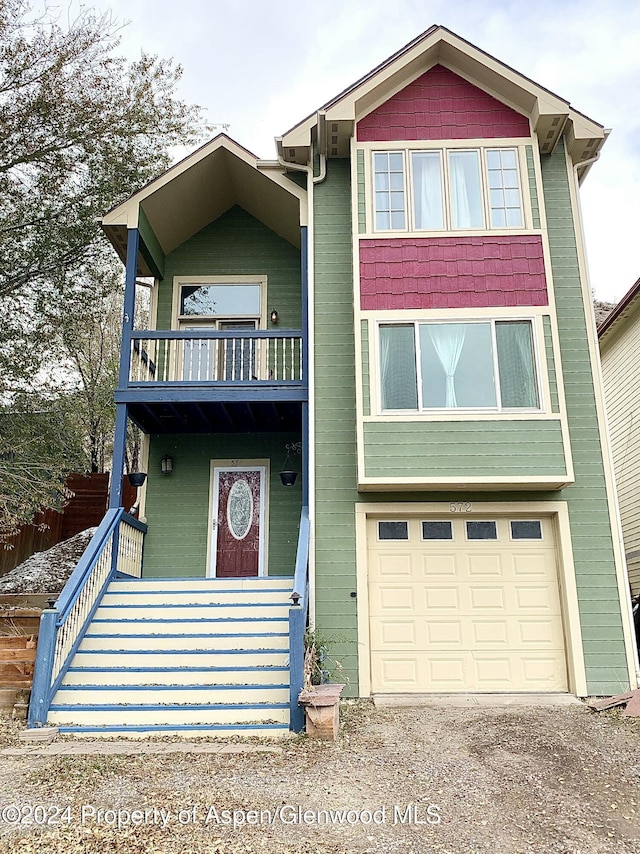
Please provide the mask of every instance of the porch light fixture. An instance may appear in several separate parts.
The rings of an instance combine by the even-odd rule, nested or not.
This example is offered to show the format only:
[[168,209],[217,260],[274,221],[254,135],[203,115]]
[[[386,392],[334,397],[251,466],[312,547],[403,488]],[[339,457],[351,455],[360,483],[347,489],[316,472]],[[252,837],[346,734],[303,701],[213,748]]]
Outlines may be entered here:
[[270,319],[272,323],[272,324],[277,325],[278,321],[278,313],[276,309],[274,307],[271,312]]
[[297,442],[289,444],[285,446],[286,452],[286,456],[283,464],[282,469],[279,473],[282,485],[286,487],[294,486],[298,473],[289,467],[290,461],[290,456],[293,454],[302,454],[302,442]]
[[173,467],[174,459],[169,455],[165,455],[161,460],[161,471],[163,475],[171,475],[173,472]]

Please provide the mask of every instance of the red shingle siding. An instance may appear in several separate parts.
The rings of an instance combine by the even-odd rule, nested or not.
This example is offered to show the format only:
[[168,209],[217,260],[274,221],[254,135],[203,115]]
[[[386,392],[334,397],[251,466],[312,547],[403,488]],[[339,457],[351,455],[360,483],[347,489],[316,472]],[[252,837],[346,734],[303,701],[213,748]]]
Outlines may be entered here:
[[528,119],[442,66],[436,65],[357,123],[357,140],[364,142],[378,142],[412,140],[474,139],[513,137],[529,137],[531,132]]
[[541,236],[513,236],[477,237],[408,238],[360,240],[360,286],[362,310],[424,309],[511,306],[539,306],[548,304]]

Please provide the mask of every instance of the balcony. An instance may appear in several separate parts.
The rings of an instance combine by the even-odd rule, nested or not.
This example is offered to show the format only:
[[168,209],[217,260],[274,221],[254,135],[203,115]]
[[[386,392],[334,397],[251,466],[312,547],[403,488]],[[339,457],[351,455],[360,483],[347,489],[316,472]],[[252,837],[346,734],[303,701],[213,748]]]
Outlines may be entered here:
[[302,331],[298,330],[243,330],[136,331],[132,333],[127,386],[116,391],[116,403],[128,403],[130,416],[147,433],[186,432],[238,432],[285,431],[299,429],[302,404],[307,398]]

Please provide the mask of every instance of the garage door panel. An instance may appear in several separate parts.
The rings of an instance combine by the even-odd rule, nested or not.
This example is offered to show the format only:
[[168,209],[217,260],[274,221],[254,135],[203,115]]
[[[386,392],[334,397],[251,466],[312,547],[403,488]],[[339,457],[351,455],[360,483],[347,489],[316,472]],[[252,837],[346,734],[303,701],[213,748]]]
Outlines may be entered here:
[[468,624],[470,636],[469,648],[473,649],[481,645],[503,646],[506,647],[510,646],[509,629],[506,619],[501,621],[470,619]]
[[491,611],[504,612],[506,607],[505,598],[505,591],[503,587],[499,586],[471,586],[469,589],[470,609],[474,611]]
[[543,540],[512,540],[509,519],[496,519],[497,540],[466,540],[466,519],[452,519],[452,541],[423,540],[421,519],[410,519],[408,542],[377,541],[375,523],[369,522],[369,594],[372,683],[373,691],[567,691],[566,661],[553,531],[548,519],[542,521]]
[[420,565],[422,577],[434,580],[438,580],[438,578],[449,579],[457,576],[456,556],[451,554],[436,553],[434,554],[424,554],[420,555]]
[[467,561],[468,563],[468,574],[471,578],[491,576],[501,578],[504,576],[505,572],[502,554],[494,553],[468,555]]
[[413,557],[411,553],[381,553],[376,558],[377,562],[376,573],[380,578],[392,577],[407,578],[411,578],[413,574],[412,561]]
[[544,655],[521,655],[522,679],[532,686],[532,690],[547,691],[567,691],[566,680],[561,677],[566,665],[564,653]]

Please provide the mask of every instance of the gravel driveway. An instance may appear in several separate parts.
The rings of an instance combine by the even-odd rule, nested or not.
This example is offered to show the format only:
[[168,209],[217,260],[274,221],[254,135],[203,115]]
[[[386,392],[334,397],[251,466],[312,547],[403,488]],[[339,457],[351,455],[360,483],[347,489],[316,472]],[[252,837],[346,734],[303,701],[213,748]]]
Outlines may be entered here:
[[[583,706],[482,708],[375,708],[366,701],[347,701],[342,707],[341,737],[335,746],[295,736],[268,752],[187,754],[172,752],[172,742],[165,742],[166,752],[142,755],[36,756],[0,756],[0,798],[4,823],[0,824],[0,852],[54,852],[211,852],[321,852],[440,852],[444,854],[548,854],[638,854],[640,850],[640,719],[622,718],[618,710],[595,714]],[[5,720],[2,725],[1,747],[18,746],[16,726]],[[19,813],[22,826],[10,826]]]

